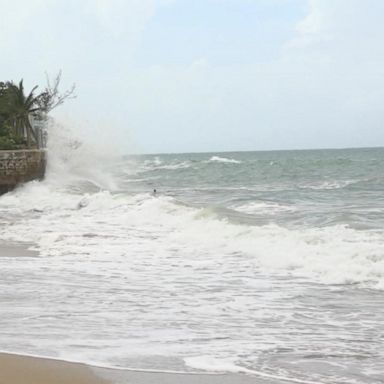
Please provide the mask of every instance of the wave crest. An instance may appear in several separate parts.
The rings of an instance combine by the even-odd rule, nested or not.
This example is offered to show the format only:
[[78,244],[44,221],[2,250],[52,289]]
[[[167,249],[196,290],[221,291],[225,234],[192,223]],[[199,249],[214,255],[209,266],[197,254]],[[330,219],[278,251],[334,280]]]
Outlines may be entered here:
[[208,161],[208,162],[212,162],[227,163],[239,164],[243,163],[241,161],[230,158],[228,158],[217,156],[212,156]]

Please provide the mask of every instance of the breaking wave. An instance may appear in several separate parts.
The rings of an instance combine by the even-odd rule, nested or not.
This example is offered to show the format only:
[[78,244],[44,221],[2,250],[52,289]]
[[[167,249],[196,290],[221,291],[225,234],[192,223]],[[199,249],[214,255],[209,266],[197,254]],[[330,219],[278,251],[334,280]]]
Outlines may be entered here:
[[[0,198],[1,225],[0,236],[3,241],[27,243],[40,254],[37,258],[0,258],[1,270],[0,289],[6,297],[15,297],[15,302],[4,306],[7,316],[1,339],[4,350],[63,358],[117,367],[153,368],[153,364],[172,370],[207,370],[211,372],[245,373],[269,379],[300,383],[331,382],[348,382],[350,357],[339,359],[333,366],[334,355],[351,356],[362,347],[361,338],[380,326],[380,312],[367,323],[366,309],[372,312],[371,295],[380,299],[384,286],[384,230],[378,225],[362,229],[353,228],[346,220],[330,221],[321,227],[308,220],[298,228],[285,227],[282,217],[291,219],[298,213],[309,216],[318,209],[327,217],[339,208],[342,215],[356,206],[356,198],[346,205],[345,184],[324,184],[324,179],[314,183],[312,177],[297,181],[295,170],[293,181],[283,179],[279,170],[274,174],[267,160],[268,169],[249,168],[245,159],[241,171],[234,173],[232,167],[217,167],[216,162],[240,164],[238,160],[214,156],[207,163],[205,155],[124,159],[66,138],[60,131],[50,145],[49,164],[46,180],[26,184]],[[366,202],[351,214],[363,212],[368,222],[382,216],[382,206]],[[368,372],[382,357],[370,341],[365,344],[366,355],[379,357],[371,364],[366,360],[358,360]],[[148,192],[155,178],[156,184],[169,186],[169,195],[158,193],[154,195],[132,187],[138,185]],[[367,307],[351,309],[355,290],[368,302]],[[309,358],[312,354],[330,362],[326,369],[318,368],[318,358]],[[268,215],[269,223],[252,221],[252,216]],[[258,184],[249,178],[258,171],[265,178]],[[235,214],[250,220],[231,220]],[[380,180],[372,179],[380,192]],[[365,190],[360,188],[357,195],[359,200]],[[339,314],[340,302],[347,305]],[[41,329],[51,331],[41,336]],[[157,168],[173,172],[156,172]],[[13,295],[16,283],[18,296]]]
[[307,185],[307,184],[301,185],[298,187],[303,189],[322,190],[327,190],[340,189],[345,188],[358,182],[359,181],[353,180],[342,180],[340,181],[330,181],[320,182],[312,184]]
[[239,164],[243,163],[241,161],[230,158],[228,158],[217,156],[213,156],[207,161],[211,162],[228,163]]
[[[304,276],[325,284],[360,284],[380,289],[384,287],[384,237],[382,231],[358,231],[342,225],[294,230],[275,225],[253,226],[232,224],[225,220],[218,219],[215,213],[195,208],[180,205],[171,197],[154,197],[149,194],[141,194],[130,196],[103,191],[81,195],[61,192],[52,188],[49,183],[31,183],[0,199],[0,208],[10,212],[25,212],[26,219],[14,223],[12,227],[0,229],[3,239],[36,243],[42,256],[91,253],[97,253],[99,248],[106,252],[114,252],[116,258],[123,257],[128,246],[139,251],[142,246],[154,247],[153,239],[157,239],[156,252],[167,252],[169,245],[187,255],[197,250],[208,258],[215,258],[218,251],[230,256],[240,254],[250,260],[252,269],[287,273],[298,276]],[[283,206],[261,206],[264,209],[288,209]],[[148,237],[148,244],[144,243],[141,234],[144,230]],[[87,236],[90,232],[95,234],[90,245]],[[34,213],[28,219],[28,212]],[[258,205],[250,208],[261,209]]]
[[232,205],[231,208],[237,211],[242,212],[248,214],[263,214],[267,213],[267,214],[271,215],[283,212],[293,212],[297,211],[297,207],[286,205],[276,203],[260,202],[251,201],[246,203]]

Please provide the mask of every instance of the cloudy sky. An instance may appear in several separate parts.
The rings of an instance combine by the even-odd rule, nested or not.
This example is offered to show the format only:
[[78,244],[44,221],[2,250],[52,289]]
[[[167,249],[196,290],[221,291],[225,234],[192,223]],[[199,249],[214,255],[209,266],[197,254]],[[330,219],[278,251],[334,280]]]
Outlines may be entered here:
[[76,134],[111,143],[124,152],[158,153],[162,152],[252,150],[377,146],[384,146],[384,0],[12,0],[0,0],[0,72],[2,80],[18,80],[23,77],[28,88],[45,82],[45,71],[53,75],[62,68],[64,89],[74,82],[77,86],[77,99],[70,101],[55,113],[58,120],[75,130]]

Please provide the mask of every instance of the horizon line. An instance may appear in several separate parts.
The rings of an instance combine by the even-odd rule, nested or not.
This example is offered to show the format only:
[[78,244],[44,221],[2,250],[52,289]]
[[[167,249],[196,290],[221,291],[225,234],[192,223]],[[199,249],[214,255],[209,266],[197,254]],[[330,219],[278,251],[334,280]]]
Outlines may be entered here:
[[161,152],[133,153],[125,155],[124,156],[134,155],[143,156],[168,155],[185,154],[202,154],[225,153],[234,153],[265,152],[273,152],[308,151],[315,151],[338,150],[356,150],[361,149],[359,150],[366,149],[384,149],[383,145],[378,146],[356,147],[333,147],[311,148],[284,149],[265,149],[243,150],[229,150],[207,151],[198,151],[176,152]]

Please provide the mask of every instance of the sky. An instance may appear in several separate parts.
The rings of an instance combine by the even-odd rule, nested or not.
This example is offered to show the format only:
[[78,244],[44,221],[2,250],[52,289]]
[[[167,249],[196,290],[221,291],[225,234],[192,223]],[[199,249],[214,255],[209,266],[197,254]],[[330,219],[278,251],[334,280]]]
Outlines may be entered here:
[[0,79],[17,81],[23,78],[28,89],[37,84],[44,88],[46,72],[52,76],[62,69],[62,90],[75,83],[77,98],[69,101],[54,112],[55,118],[64,126],[70,127],[78,137],[101,143],[123,153],[199,152],[384,146],[384,0],[12,0],[0,0]]

